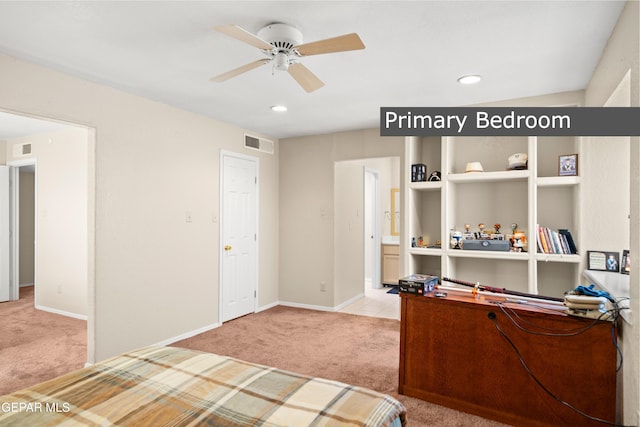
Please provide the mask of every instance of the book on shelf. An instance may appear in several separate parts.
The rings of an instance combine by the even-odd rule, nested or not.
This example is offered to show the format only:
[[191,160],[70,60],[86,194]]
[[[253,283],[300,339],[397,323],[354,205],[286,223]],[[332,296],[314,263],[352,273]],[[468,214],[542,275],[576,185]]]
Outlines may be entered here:
[[537,225],[537,241],[539,253],[552,254],[576,254],[578,253],[576,245],[571,233],[568,229],[559,229],[556,231],[549,228]]
[[558,232],[566,239],[569,249],[569,253],[573,254],[577,254],[579,252],[578,251],[573,238],[569,230],[567,229],[559,229]]

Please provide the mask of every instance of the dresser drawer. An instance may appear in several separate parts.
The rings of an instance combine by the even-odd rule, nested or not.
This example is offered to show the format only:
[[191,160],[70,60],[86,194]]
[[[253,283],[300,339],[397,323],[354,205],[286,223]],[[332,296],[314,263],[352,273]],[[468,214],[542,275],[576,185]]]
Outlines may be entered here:
[[399,245],[395,244],[382,244],[382,254],[385,255],[399,255]]

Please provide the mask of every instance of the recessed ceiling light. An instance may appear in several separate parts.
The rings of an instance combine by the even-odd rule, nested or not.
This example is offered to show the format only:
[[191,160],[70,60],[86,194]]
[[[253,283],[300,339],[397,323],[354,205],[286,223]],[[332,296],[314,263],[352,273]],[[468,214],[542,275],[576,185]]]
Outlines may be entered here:
[[482,78],[480,75],[466,75],[466,76],[459,77],[457,81],[461,84],[465,84],[465,85],[478,83]]
[[275,105],[270,107],[273,111],[280,112],[285,112],[287,111],[287,107],[283,105]]

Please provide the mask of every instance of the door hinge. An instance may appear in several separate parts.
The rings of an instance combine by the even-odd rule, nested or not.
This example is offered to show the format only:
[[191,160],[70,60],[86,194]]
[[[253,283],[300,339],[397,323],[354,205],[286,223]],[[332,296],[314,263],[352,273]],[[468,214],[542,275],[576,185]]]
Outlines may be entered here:
[[257,234],[254,234],[254,241],[257,241]]
[[254,298],[258,297],[257,296],[257,290],[254,290]]
[[257,177],[258,176],[254,177],[255,184],[257,184]]

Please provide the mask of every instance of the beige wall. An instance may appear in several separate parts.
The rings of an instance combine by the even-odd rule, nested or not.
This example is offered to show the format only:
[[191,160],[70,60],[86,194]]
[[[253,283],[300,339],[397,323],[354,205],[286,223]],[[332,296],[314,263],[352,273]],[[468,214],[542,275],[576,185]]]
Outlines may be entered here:
[[334,298],[331,306],[335,307],[363,293],[364,285],[364,191],[364,175],[363,166],[354,162],[336,162],[334,170],[334,238],[333,243],[334,265],[333,284]]
[[[337,161],[394,156],[403,156],[404,138],[380,138],[378,128],[354,131],[284,139],[280,141],[280,222],[282,226],[280,232],[280,300],[285,303],[328,309],[332,309],[350,295],[353,291],[336,290],[337,283],[334,276],[334,166]],[[325,283],[326,291],[321,291],[321,283]]]
[[[628,90],[629,94],[628,101],[631,107],[640,107],[640,9],[638,1],[629,1],[622,14],[585,92],[586,106],[604,106],[628,72],[629,74]],[[630,317],[631,323],[623,323],[622,343],[624,363],[622,373],[619,377],[622,382],[623,398],[621,403],[623,407],[623,425],[638,425],[640,421],[640,329],[637,313],[640,313],[640,269],[633,268],[630,277],[630,306],[634,315]],[[630,210],[630,220],[625,218],[621,220],[623,224],[628,225],[629,241],[632,265],[640,266],[640,138],[635,136],[630,139],[629,161],[623,156],[618,161],[630,170],[630,206],[608,205],[598,202],[597,206],[606,206],[606,210],[612,212],[619,210],[623,213]]]
[[[90,279],[95,277],[95,294],[89,285],[89,361],[99,360],[132,348],[159,342],[216,324],[219,320],[218,306],[219,202],[219,153],[222,148],[260,157],[260,236],[258,284],[259,306],[276,303],[278,293],[278,157],[242,149],[243,129],[73,77],[0,54],[0,109],[82,124],[95,129],[95,271],[90,264]],[[185,221],[185,211],[190,211],[193,219],[190,224]]]
[[[35,276],[36,280],[36,307],[81,317],[88,316],[88,201],[89,194],[88,181],[88,132],[86,128],[78,127],[70,127],[64,130],[14,139],[7,141],[7,162],[20,161],[35,161],[37,166],[36,181],[36,204],[38,212],[35,217],[37,235]],[[32,147],[32,154],[28,156],[13,157],[14,144],[30,143]]]
[[24,172],[20,171],[19,176],[19,285],[34,285],[34,261],[35,201],[34,187],[35,181],[35,174],[32,172]]

